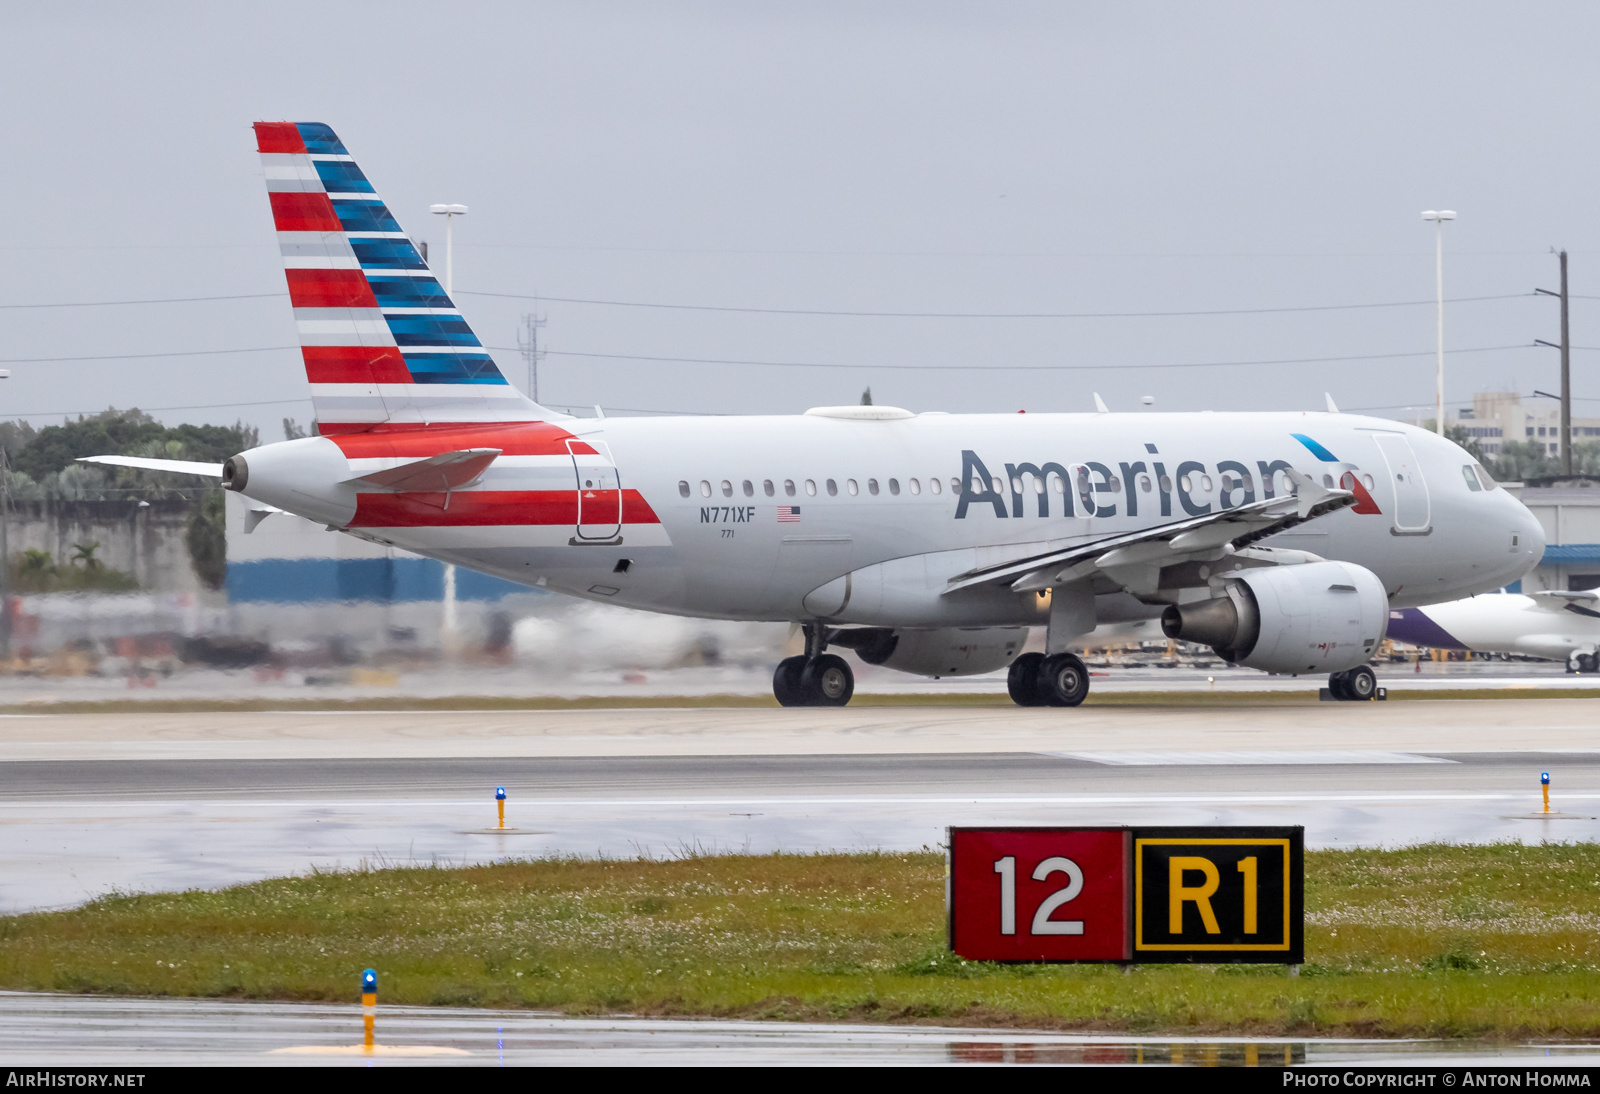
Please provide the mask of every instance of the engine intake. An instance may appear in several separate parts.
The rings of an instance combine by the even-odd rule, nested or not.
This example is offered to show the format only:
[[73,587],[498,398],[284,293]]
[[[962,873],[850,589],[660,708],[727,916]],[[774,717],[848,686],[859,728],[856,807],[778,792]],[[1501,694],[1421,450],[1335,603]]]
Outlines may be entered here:
[[1161,619],[1166,636],[1211,646],[1224,660],[1273,673],[1338,672],[1367,663],[1384,635],[1388,618],[1388,600],[1380,580],[1366,568],[1343,562],[1322,562],[1248,570],[1229,579],[1218,597],[1192,604],[1168,606]]

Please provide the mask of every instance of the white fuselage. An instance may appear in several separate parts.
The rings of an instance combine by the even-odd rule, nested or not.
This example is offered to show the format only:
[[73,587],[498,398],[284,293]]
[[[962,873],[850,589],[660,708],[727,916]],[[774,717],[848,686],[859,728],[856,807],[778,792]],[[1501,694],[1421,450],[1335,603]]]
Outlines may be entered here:
[[[629,518],[614,530],[590,512],[587,527],[505,523],[360,526],[353,477],[400,462],[350,459],[326,437],[284,442],[245,453],[251,471],[245,495],[357,534],[523,583],[600,601],[677,614],[744,620],[828,619],[877,626],[1001,626],[1043,622],[1047,600],[999,586],[948,593],[949,578],[978,566],[1175,521],[1289,490],[1280,468],[1288,465],[1321,483],[1360,482],[1372,505],[1332,513],[1275,536],[1266,544],[1359,564],[1377,574],[1394,607],[1434,603],[1504,586],[1538,563],[1544,539],[1531,513],[1505,491],[1476,485],[1470,456],[1434,434],[1381,419],[1330,413],[920,414],[882,421],[811,414],[795,416],[563,419],[558,424],[601,454],[595,458],[501,455],[480,480],[445,499],[466,514],[472,492],[582,493],[585,474],[614,475],[649,506],[651,520]],[[1099,621],[1147,617],[1160,609],[1102,582],[1097,587]],[[812,594],[845,575],[856,575],[862,593],[844,605]]]

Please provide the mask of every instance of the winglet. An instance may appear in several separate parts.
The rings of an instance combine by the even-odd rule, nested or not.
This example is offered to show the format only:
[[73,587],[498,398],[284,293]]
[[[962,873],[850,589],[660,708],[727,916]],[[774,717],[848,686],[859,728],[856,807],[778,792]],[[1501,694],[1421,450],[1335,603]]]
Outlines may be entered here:
[[1093,396],[1097,412],[1103,414],[1109,413],[1109,409],[1097,391]]
[[1339,410],[1334,401],[1330,393],[1324,392],[1327,412],[1332,413],[1339,413]]

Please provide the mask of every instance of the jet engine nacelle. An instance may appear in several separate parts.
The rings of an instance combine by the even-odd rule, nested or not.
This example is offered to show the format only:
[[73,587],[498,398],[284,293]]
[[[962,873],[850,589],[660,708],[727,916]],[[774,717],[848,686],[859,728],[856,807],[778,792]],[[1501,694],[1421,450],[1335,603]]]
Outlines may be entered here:
[[844,630],[830,635],[830,644],[854,649],[863,661],[913,674],[929,676],[958,676],[979,674],[1005,667],[1020,653],[1028,637],[1027,627],[975,628],[904,629],[870,628]]
[[1288,674],[1344,671],[1368,662],[1385,634],[1389,602],[1380,580],[1370,570],[1347,562],[1326,561],[1243,571],[1229,578],[1218,596],[1206,601],[1168,607],[1162,617],[1163,632],[1169,637],[1210,645],[1227,661],[1273,673]]

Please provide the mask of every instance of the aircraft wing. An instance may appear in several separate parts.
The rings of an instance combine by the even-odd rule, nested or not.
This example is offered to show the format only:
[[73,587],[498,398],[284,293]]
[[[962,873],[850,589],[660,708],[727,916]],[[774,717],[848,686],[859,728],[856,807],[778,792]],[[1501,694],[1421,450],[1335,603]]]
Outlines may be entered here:
[[[1004,584],[1019,592],[1040,590],[1102,573],[1136,595],[1151,595],[1160,585],[1161,568],[1185,562],[1211,560],[1244,550],[1261,539],[1356,503],[1353,492],[1324,488],[1296,470],[1284,473],[1295,486],[1294,494],[1188,518],[1144,530],[1104,537],[1090,542],[975,568],[951,578],[945,593],[983,584]],[[1283,561],[1306,559],[1301,552],[1282,552]],[[1252,553],[1271,560],[1263,548]]]
[[475,483],[502,450],[493,448],[481,448],[447,452],[425,459],[404,463],[395,467],[356,477],[347,481],[394,493],[447,492],[462,489]]
[[100,455],[78,458],[76,462],[83,462],[189,474],[220,478],[223,472],[222,465],[201,462],[111,455]]
[[1546,590],[1527,594],[1541,610],[1554,612],[1567,611],[1588,616],[1600,616],[1600,591],[1594,590],[1572,591]]

